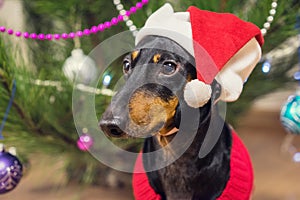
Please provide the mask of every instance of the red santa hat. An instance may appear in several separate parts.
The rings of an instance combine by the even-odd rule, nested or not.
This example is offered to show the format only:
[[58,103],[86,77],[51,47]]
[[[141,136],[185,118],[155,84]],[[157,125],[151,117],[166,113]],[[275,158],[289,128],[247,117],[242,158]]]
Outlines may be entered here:
[[191,81],[186,84],[184,92],[185,101],[192,107],[200,107],[207,103],[211,96],[212,89],[210,85],[215,78],[221,84],[222,90],[220,100],[228,102],[237,100],[242,91],[244,82],[248,77],[260,59],[261,55],[261,46],[264,41],[260,29],[253,24],[242,20],[232,14],[226,13],[217,13],[199,9],[193,6],[188,8],[187,12],[174,12],[171,4],[166,4],[150,16],[143,27],[136,36],[136,45],[147,35],[154,35],[163,36],[172,39],[180,45],[195,58],[197,74],[197,79]]

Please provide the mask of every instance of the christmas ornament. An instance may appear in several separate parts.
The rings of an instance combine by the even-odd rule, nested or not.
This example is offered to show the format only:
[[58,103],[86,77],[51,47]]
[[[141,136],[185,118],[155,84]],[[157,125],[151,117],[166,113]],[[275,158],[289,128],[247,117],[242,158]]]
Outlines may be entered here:
[[[299,85],[297,91],[294,96],[290,96],[287,101],[282,108],[280,116],[281,122],[284,127],[287,131],[289,133],[299,135],[300,133],[300,87]],[[295,28],[298,29],[299,33],[298,35],[299,37],[299,42],[300,40],[300,17],[297,17],[296,22],[297,20]],[[298,57],[299,61],[298,66],[299,68],[297,73],[293,76],[298,79],[297,75],[299,74],[300,70],[300,47],[298,47]]]
[[300,94],[298,91],[297,94],[293,96],[289,97],[288,101],[286,102],[282,108],[280,116],[281,122],[285,129],[290,133],[299,135],[300,133]]
[[[281,146],[281,150],[284,154],[286,152],[292,155],[292,160],[297,163],[299,163],[300,161],[300,153],[297,148],[293,145],[293,141],[296,136],[300,134],[300,87],[299,85],[295,95],[290,96],[287,101],[283,106],[280,115],[280,119],[282,124],[288,133],[285,137]],[[300,47],[298,47],[298,57],[299,61],[298,65],[299,69],[298,70],[294,75],[295,80],[300,81]],[[299,31],[298,37],[300,42],[300,18],[298,15],[297,17],[296,24],[295,28]]]
[[87,133],[85,133],[81,135],[77,141],[77,147],[82,151],[87,151],[92,147],[93,143],[93,138]]
[[74,82],[76,77],[77,77],[77,81],[78,83],[82,83],[87,85],[92,81],[96,80],[97,76],[97,70],[95,62],[89,57],[83,53],[82,49],[79,48],[77,49],[72,50],[71,55],[69,58],[67,58],[63,66],[63,71],[66,77],[72,82]]
[[18,158],[16,157],[15,152],[14,150],[10,151],[11,152],[6,152],[3,144],[0,144],[0,194],[3,194],[8,192],[12,190],[17,186],[20,181],[22,177],[22,173],[23,169],[22,165]]
[[[114,17],[109,21],[93,26],[91,28],[68,33],[61,33],[63,34],[55,33],[54,34],[50,33],[45,34],[43,33],[31,33],[18,31],[12,30],[14,29],[7,28],[4,26],[0,26],[0,33],[6,33],[10,35],[13,35],[17,37],[22,37],[26,39],[38,40],[42,41],[47,40],[72,39],[76,37],[89,36],[90,34],[94,34],[98,32],[102,32],[106,29],[108,29],[115,25],[116,25],[120,22],[124,21],[124,17],[125,19],[129,19],[125,17],[128,17],[133,14],[139,9],[140,9],[149,2],[147,1],[149,0],[142,0],[141,2],[137,2],[135,6],[131,7],[131,8],[121,15]],[[133,24],[129,23],[129,21],[127,26],[132,26],[133,28]]]

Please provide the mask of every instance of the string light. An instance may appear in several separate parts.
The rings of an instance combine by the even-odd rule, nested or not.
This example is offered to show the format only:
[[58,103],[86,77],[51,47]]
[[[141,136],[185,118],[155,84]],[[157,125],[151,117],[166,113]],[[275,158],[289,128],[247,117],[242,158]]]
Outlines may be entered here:
[[94,94],[99,95],[112,96],[116,93],[115,92],[111,90],[106,88],[100,89],[92,87],[82,84],[78,84],[74,87],[77,89],[81,91]]
[[[56,33],[52,34],[34,33],[15,31],[11,29],[7,29],[5,26],[0,26],[0,33],[6,33],[10,35],[14,35],[18,37],[23,37],[27,39],[49,40],[56,39],[54,40],[65,39],[72,39],[75,37],[89,36],[92,33],[102,32],[106,29],[110,28],[113,25],[117,25],[119,22],[124,21],[128,27],[130,31],[132,31],[134,36],[138,32],[136,27],[130,19],[130,15],[134,14],[137,10],[142,8],[144,5],[148,4],[149,0],[144,0],[137,2],[135,6],[131,7],[129,10],[125,10],[123,5],[120,0],[113,0],[113,2],[120,14],[116,17],[114,17],[109,21],[102,23],[97,26],[93,26],[89,29],[85,29],[81,31],[60,34]],[[277,0],[273,0],[271,4],[271,8],[269,11],[269,16],[264,24],[264,28],[261,29],[262,34],[265,35],[270,27],[274,19],[274,15],[276,14],[277,5]],[[39,86],[52,87],[56,87],[57,91],[61,92],[63,89],[61,82],[57,81],[45,80],[41,80],[37,79],[32,81],[32,83]],[[113,91],[106,89],[99,89],[93,88],[83,85],[77,85],[76,88],[83,91],[97,94],[101,94],[111,96],[113,95]],[[263,63],[262,72],[268,73],[270,69],[268,62]],[[105,79],[108,80],[108,78]]]
[[273,0],[271,4],[271,9],[269,11],[269,15],[266,19],[266,21],[263,25],[263,28],[261,30],[262,35],[265,36],[267,32],[270,28],[271,27],[271,23],[273,22],[275,14],[276,14],[276,10],[278,5],[277,0]]
[[108,74],[104,76],[102,83],[104,86],[108,86],[110,83],[112,78],[111,75]]
[[[130,20],[129,16],[124,16],[124,19],[123,17],[125,24],[126,22],[126,25],[132,33],[134,37],[138,33],[137,28],[134,24],[132,20]],[[126,15],[126,10],[124,8],[123,3],[122,5],[121,0],[113,0],[113,2],[116,8],[119,12],[119,14],[123,16],[125,13]],[[134,13],[136,12],[136,8],[135,7],[131,7],[130,10],[133,14]],[[142,3],[147,4],[148,2],[148,0],[143,0]]]
[[47,40],[72,39],[76,37],[79,37],[88,36],[91,34],[95,34],[98,32],[102,32],[107,29],[111,28],[112,26],[116,25],[120,22],[125,21],[127,26],[135,33],[136,28],[131,20],[129,20],[129,16],[133,14],[138,10],[148,3],[149,0],[143,0],[139,2],[138,2],[128,10],[127,11],[123,9],[120,3],[117,5],[119,5],[120,13],[117,17],[113,17],[110,21],[107,21],[96,26],[92,26],[91,28],[77,31],[77,32],[64,33],[58,34],[60,33],[46,33],[48,34],[40,33],[31,33],[18,31],[12,30],[14,29],[7,28],[4,26],[0,26],[0,33],[7,33],[8,35],[12,35],[18,37],[22,37],[26,39],[38,40],[43,41]]
[[[114,17],[109,21],[96,25],[98,26],[93,26],[89,29],[80,30],[76,32],[64,33],[59,34],[58,32],[53,34],[49,33],[46,34],[42,33],[32,33],[17,31],[13,31],[15,30],[7,28],[4,26],[0,26],[0,33],[6,33],[10,35],[13,35],[17,37],[22,37],[26,39],[41,40],[51,40],[56,39],[54,40],[65,39],[72,39],[76,37],[88,36],[92,33],[94,34],[98,32],[102,32],[106,29],[108,29],[112,26],[116,25],[120,22],[125,21],[126,24],[133,33],[133,36],[137,34],[136,26],[133,24],[132,20],[129,19],[130,15],[135,13],[139,9],[141,9],[144,5],[148,4],[149,0],[144,0],[137,2],[135,6],[131,7],[128,11],[125,10],[123,5],[120,0],[113,0],[117,10],[119,10],[119,15],[116,17]],[[277,7],[278,5],[277,0],[273,0],[271,4],[271,8],[269,11],[269,16],[267,17],[262,29],[261,28],[261,32],[264,36],[270,28],[275,16]]]
[[299,163],[300,161],[300,152],[298,152],[294,154],[293,157],[293,161],[297,163]]
[[271,61],[268,59],[266,59],[263,64],[262,67],[262,72],[266,74],[270,72],[271,68]]
[[[82,84],[78,84],[74,87],[77,89],[84,92],[91,93],[99,95],[113,96],[114,94],[115,93],[111,90],[106,88],[102,89],[100,89],[92,87]],[[37,80],[32,80],[31,83],[38,86],[51,87],[55,87],[58,92],[60,92],[64,91],[64,88],[62,87],[62,83],[59,81],[44,80],[36,79]]]

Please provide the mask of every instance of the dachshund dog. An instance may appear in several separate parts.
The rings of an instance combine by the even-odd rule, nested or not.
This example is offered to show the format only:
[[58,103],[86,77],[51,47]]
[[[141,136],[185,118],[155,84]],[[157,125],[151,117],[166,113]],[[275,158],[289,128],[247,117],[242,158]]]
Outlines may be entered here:
[[102,116],[99,125],[105,134],[111,137],[126,138],[134,137],[145,138],[143,148],[136,161],[133,177],[133,187],[134,195],[137,200],[159,200],[163,199],[172,200],[250,200],[253,186],[253,171],[251,161],[247,150],[233,129],[229,127],[221,116],[221,112],[217,103],[219,100],[229,102],[237,100],[242,91],[244,81],[248,78],[261,56],[261,47],[263,43],[263,39],[260,29],[252,23],[246,22],[231,14],[225,13],[216,13],[199,9],[192,6],[185,12],[175,12],[170,4],[166,4],[150,16],[135,38],[136,45],[135,50],[124,58],[123,65],[125,84],[113,97],[111,103]]
[[[147,172],[147,177],[152,188],[164,199],[202,199],[207,200],[212,199],[216,199],[221,195],[225,188],[230,176],[230,157],[232,142],[232,137],[231,130],[219,115],[214,101],[220,96],[221,88],[220,84],[215,80],[212,84],[212,97],[205,105],[199,108],[193,108],[187,105],[183,97],[183,91],[187,82],[196,78],[195,59],[189,53],[174,41],[165,37],[157,36],[147,36],[136,46],[136,50],[132,52],[124,58],[123,69],[126,82],[123,88],[114,96],[110,105],[102,116],[99,124],[104,133],[112,137],[128,137],[128,135],[138,137],[146,137],[144,144],[143,153],[150,152],[163,148],[163,156],[172,156],[172,146],[168,148],[164,148],[171,142],[178,132],[172,130],[184,127],[180,134],[184,134],[188,137],[193,130],[188,127],[196,127],[196,134],[191,144],[183,154],[174,162],[164,168],[155,171]],[[211,121],[217,121],[222,124],[221,133],[214,147],[204,158],[200,158],[198,154],[208,131],[209,125]],[[143,161],[145,167],[156,162],[161,162],[159,158],[155,159]],[[182,115],[183,112],[188,113],[198,112],[198,120],[192,116]],[[181,124],[182,117],[187,117],[190,124]],[[170,49],[171,51],[161,50],[163,49]],[[140,87],[136,88],[138,84],[142,84]],[[146,84],[143,83],[147,80]]]

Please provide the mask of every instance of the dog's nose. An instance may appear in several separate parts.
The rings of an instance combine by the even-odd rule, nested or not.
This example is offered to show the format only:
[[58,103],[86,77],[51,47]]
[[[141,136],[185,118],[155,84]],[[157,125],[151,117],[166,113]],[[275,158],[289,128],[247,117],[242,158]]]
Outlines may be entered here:
[[125,135],[125,133],[120,127],[120,120],[115,118],[110,120],[102,119],[99,124],[100,126],[100,127],[105,134],[112,137],[121,137]]

